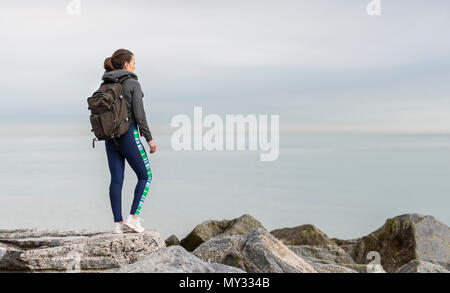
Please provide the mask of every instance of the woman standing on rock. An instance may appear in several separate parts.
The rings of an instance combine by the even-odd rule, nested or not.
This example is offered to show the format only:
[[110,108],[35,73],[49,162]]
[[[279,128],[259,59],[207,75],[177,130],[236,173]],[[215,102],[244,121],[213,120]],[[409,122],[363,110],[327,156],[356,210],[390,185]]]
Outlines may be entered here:
[[[133,53],[124,49],[118,49],[112,56],[105,59],[104,64],[105,73],[102,78],[105,82],[113,82],[119,80],[125,76],[130,76],[122,82],[123,90],[122,94],[127,103],[128,113],[128,117],[130,122],[128,132],[116,139],[117,145],[112,140],[106,140],[105,145],[111,177],[109,191],[110,201],[114,219],[114,233],[123,233],[124,230],[129,229],[135,232],[142,232],[145,230],[141,225],[139,215],[141,211],[143,203],[148,192],[152,178],[149,159],[139,137],[144,136],[150,148],[150,153],[154,153],[157,149],[148,126],[143,104],[143,94],[135,72],[135,58]],[[130,212],[126,220],[123,223],[122,214],[122,189],[124,178],[125,158],[136,174],[138,181],[134,191],[134,197]]]

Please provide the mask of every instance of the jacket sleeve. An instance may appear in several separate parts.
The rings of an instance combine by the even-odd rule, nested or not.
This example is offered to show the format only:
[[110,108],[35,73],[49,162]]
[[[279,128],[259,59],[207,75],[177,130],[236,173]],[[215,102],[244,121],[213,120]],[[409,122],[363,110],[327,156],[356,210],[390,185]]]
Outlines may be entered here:
[[136,82],[132,89],[132,96],[133,112],[136,122],[139,127],[140,133],[140,135],[144,137],[147,141],[148,142],[152,140],[152,136],[148,126],[145,112],[143,102],[143,95],[139,82]]

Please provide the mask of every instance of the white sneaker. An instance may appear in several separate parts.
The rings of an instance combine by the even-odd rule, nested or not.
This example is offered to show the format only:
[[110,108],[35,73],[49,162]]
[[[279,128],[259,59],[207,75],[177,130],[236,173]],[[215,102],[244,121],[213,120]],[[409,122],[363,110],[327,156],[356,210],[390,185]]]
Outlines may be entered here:
[[145,230],[141,225],[140,221],[143,221],[143,219],[139,218],[134,218],[130,215],[129,214],[127,218],[124,222],[124,226],[136,232],[141,233],[139,232],[144,232]]
[[120,234],[124,233],[124,232],[126,229],[123,224],[116,222],[118,223],[114,223],[114,227],[113,232],[115,234]]

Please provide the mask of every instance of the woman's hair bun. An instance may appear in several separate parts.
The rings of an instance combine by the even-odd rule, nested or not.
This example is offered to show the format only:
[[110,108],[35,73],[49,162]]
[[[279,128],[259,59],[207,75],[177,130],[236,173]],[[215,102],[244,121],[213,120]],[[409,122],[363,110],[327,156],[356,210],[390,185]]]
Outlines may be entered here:
[[104,68],[106,71],[110,71],[115,70],[115,69],[112,63],[112,57],[109,57],[105,59],[104,64]]

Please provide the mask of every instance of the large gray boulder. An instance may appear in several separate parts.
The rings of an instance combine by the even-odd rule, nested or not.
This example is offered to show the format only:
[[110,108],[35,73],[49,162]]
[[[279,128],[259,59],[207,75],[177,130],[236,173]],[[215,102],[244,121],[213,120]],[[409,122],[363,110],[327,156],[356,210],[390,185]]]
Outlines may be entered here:
[[447,268],[450,262],[450,235],[448,226],[431,216],[426,216],[418,214],[407,214],[388,219],[382,227],[357,241],[354,246],[352,254],[353,259],[358,263],[364,264],[369,262],[367,255],[371,252],[379,253],[381,264],[386,272],[394,272],[399,268],[414,259],[418,259],[428,261],[439,264]]
[[449,271],[441,266],[439,265],[424,261],[414,259],[416,260],[412,260],[398,269],[395,273],[449,273]]
[[253,228],[258,227],[264,228],[261,223],[248,214],[245,214],[240,217],[232,220],[224,220],[220,221],[214,220],[208,220],[201,223],[196,226],[185,238],[180,241],[180,245],[184,247],[187,251],[192,251],[201,244],[206,241],[216,236],[223,235],[242,235],[247,231]]
[[266,230],[262,228],[254,228],[241,235],[223,235],[212,238],[202,244],[194,250],[193,254],[205,261],[224,264],[240,268],[249,273],[316,273],[317,271],[309,264],[304,260],[298,256],[272,235]]
[[173,246],[161,248],[144,259],[128,265],[123,266],[117,269],[113,269],[104,271],[110,273],[244,273],[246,272],[235,267],[225,265],[216,263],[209,263],[201,260],[186,250],[182,246],[176,245],[171,245]]
[[330,239],[329,239],[327,235],[314,226],[309,224],[288,228],[275,229],[270,232],[273,235],[283,243],[287,245],[336,245],[336,243]]
[[148,230],[142,233],[133,233],[115,234],[102,232],[70,231],[61,232],[48,230],[21,229],[23,230],[0,230],[0,271],[33,271],[37,272],[78,271],[99,271],[138,261],[157,249],[166,246],[158,231]]

